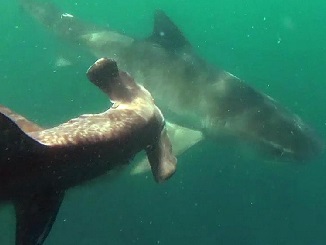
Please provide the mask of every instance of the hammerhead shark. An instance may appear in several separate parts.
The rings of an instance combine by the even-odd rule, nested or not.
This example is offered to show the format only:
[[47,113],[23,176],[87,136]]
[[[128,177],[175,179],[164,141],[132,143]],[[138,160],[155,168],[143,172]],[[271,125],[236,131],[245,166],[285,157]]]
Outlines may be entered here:
[[119,70],[115,61],[101,57],[86,73],[91,82],[97,86],[108,95],[113,105],[105,112],[98,114],[85,114],[52,128],[44,129],[4,106],[0,106],[0,204],[8,201],[13,203],[16,211],[16,245],[41,245],[48,235],[55,220],[66,190],[111,171],[120,168],[130,162],[137,153],[144,150],[150,163],[154,179],[158,182],[162,182],[172,176],[176,168],[176,159],[172,152],[172,146],[166,131],[166,126],[164,118],[149,92],[142,86],[137,84],[129,74]]
[[[154,17],[154,27],[151,35],[143,39],[136,39],[117,32],[108,28],[85,22],[71,14],[63,11],[49,2],[40,2],[36,0],[20,0],[22,8],[57,36],[85,49],[97,57],[107,56],[115,58],[121,68],[128,71],[135,79],[149,90],[160,108],[167,119],[168,131],[173,131],[172,144],[177,146],[174,154],[180,154],[188,148],[204,139],[210,139],[219,142],[226,138],[234,139],[249,143],[268,160],[286,162],[300,162],[308,160],[323,152],[324,144],[316,135],[313,130],[296,115],[285,108],[269,96],[253,88],[240,79],[226,71],[210,64],[197,55],[190,43],[180,30],[162,10],[156,10]],[[136,172],[146,171],[140,167]]]

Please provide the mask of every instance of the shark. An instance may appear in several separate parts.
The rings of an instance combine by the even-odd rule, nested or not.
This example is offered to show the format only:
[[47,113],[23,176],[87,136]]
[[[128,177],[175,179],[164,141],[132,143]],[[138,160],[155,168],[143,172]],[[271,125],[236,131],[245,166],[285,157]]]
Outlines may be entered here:
[[[212,140],[218,144],[226,139],[231,139],[231,142],[243,142],[249,145],[265,159],[269,161],[280,162],[307,162],[322,153],[325,147],[323,142],[311,127],[298,116],[264,93],[257,90],[236,76],[218,67],[209,63],[199,56],[189,41],[175,23],[167,16],[163,10],[157,10],[154,14],[154,26],[151,35],[141,39],[131,37],[109,28],[86,22],[71,14],[63,11],[53,3],[34,0],[20,0],[20,4],[25,11],[59,38],[87,50],[96,57],[105,56],[115,58],[121,68],[128,71],[135,79],[149,90],[167,119],[167,126],[176,155],[180,155],[194,145],[206,139]],[[144,160],[140,162],[131,173],[141,173],[150,170]]]
[[162,182],[170,178],[176,170],[176,159],[172,152],[172,146],[166,130],[165,120],[160,110],[155,104],[151,94],[142,86],[137,84],[129,74],[119,70],[115,61],[111,59],[101,58],[94,63],[86,73],[90,81],[108,95],[113,104],[109,109],[102,113],[96,114],[85,114],[54,127],[45,129],[3,106],[0,107],[0,203],[10,202],[14,204],[16,215],[16,245],[42,245],[49,234],[67,190],[72,187],[78,186],[97,177],[122,168],[130,162],[138,152],[145,151],[153,173],[154,179],[158,182]]

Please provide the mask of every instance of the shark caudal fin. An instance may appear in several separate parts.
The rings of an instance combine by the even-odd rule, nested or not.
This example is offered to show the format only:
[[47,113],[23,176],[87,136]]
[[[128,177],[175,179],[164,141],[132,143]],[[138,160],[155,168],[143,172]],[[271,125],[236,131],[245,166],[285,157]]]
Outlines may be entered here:
[[83,34],[87,33],[87,29],[93,28],[93,26],[88,25],[77,19],[71,14],[66,13],[61,11],[57,6],[52,3],[46,1],[32,0],[19,0],[20,5],[22,9],[32,16],[39,22],[48,28],[54,33],[62,37],[67,38],[71,40],[76,40]]
[[[102,27],[94,24],[85,22],[76,17],[72,13],[67,13],[61,10],[54,4],[46,1],[38,0],[20,0],[20,5],[24,11],[34,18],[35,20],[43,25],[54,34],[73,43],[74,43],[81,47],[87,47],[91,52],[91,53],[97,57],[102,57],[103,54],[112,56],[117,54],[118,50],[122,47],[124,48],[129,46],[134,40],[131,38],[110,30],[106,27]],[[107,47],[111,47],[109,54]]]

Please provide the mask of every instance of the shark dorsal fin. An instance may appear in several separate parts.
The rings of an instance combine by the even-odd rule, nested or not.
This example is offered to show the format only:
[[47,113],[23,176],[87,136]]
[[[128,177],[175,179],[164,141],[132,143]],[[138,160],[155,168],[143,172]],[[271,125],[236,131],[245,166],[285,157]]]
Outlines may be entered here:
[[[16,113],[13,112],[6,107],[0,106],[0,153],[1,151],[0,159],[0,163],[2,159],[10,159],[14,156],[21,153],[21,151],[27,152],[37,150],[43,150],[45,146],[36,140],[32,138],[29,134],[30,133],[41,130],[41,127],[29,121],[25,118]],[[11,162],[6,160],[2,162]]]
[[180,30],[170,19],[162,10],[157,10],[155,11],[154,22],[154,26],[152,34],[149,38],[150,41],[157,43],[163,47],[170,50],[175,51],[190,45],[188,41]]
[[0,113],[13,121],[20,129],[26,133],[43,130],[41,127],[34,123],[28,120],[22,116],[10,110],[10,109],[0,105]]

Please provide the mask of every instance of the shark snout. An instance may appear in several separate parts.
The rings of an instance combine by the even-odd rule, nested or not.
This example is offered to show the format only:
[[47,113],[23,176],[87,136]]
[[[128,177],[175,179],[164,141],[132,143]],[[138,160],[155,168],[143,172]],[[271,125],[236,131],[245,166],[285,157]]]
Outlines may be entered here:
[[135,98],[141,96],[138,92],[140,91],[140,86],[138,86],[132,77],[127,73],[119,69],[115,60],[107,58],[100,58],[88,69],[86,74],[88,78],[93,84],[97,86],[105,93],[110,97],[111,101],[118,102],[125,102],[129,103]]
[[325,144],[309,127],[295,127],[290,130],[286,127],[278,130],[270,141],[266,141],[262,148],[265,153],[266,153],[275,160],[295,162],[305,162],[313,159],[319,156],[323,153],[325,149]]
[[119,71],[116,63],[114,60],[105,58],[99,58],[87,71],[87,76],[91,82],[102,89],[107,86],[107,84],[111,79],[116,77],[119,75]]
[[325,145],[323,141],[318,137],[315,134],[311,129],[306,129],[302,131],[301,131],[296,140],[294,140],[293,149],[293,157],[295,161],[306,161],[314,158],[320,155],[324,152],[325,148]]

